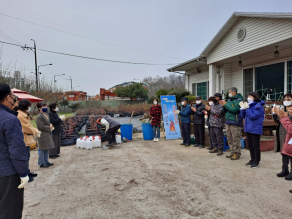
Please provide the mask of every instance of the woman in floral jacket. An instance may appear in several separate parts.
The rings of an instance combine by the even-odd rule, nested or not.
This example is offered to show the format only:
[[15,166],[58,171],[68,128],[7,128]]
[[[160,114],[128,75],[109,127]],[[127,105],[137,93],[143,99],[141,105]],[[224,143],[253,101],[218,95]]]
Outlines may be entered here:
[[158,105],[158,99],[154,98],[153,100],[153,104],[154,104],[150,109],[150,114],[152,117],[151,126],[152,124],[153,131],[153,135],[154,139],[153,140],[154,142],[158,142],[160,138],[160,128],[162,112],[162,109],[160,105]]

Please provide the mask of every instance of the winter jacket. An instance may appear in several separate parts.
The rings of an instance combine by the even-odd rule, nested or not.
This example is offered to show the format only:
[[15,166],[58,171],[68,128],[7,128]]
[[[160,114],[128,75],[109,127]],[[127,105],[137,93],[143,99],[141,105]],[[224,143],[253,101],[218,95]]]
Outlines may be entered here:
[[18,115],[17,117],[20,121],[21,122],[22,130],[24,137],[24,141],[27,147],[35,143],[36,141],[35,137],[38,135],[38,130],[31,125],[30,119],[27,113],[23,111],[19,110],[18,111]]
[[186,106],[182,106],[182,108],[179,114],[180,115],[181,123],[191,123],[191,119],[190,116],[191,112],[191,108],[190,105],[187,104]]
[[256,134],[261,135],[263,134],[263,123],[265,114],[263,106],[265,103],[264,101],[260,100],[260,102],[258,102],[254,101],[253,103],[249,104],[249,108],[244,110],[241,110],[241,117],[246,119],[245,120],[244,131],[248,133]]
[[226,124],[229,125],[235,125],[241,127],[243,126],[243,119],[240,114],[240,107],[239,103],[244,100],[243,99],[242,95],[239,93],[235,96],[230,98],[225,105],[224,108],[226,115]]
[[225,122],[225,112],[222,105],[219,104],[219,102],[217,103],[212,105],[211,108],[209,121],[210,127],[213,127],[224,128]]
[[284,117],[280,119],[280,121],[286,130],[287,131],[287,135],[286,136],[284,146],[283,144],[282,154],[288,155],[288,156],[292,157],[292,145],[287,143],[292,139],[292,125],[291,116],[287,117]]
[[39,131],[41,131],[41,133],[40,138],[37,139],[39,150],[48,150],[54,148],[55,148],[51,134],[50,126],[49,115],[46,113],[39,113],[36,119],[36,124]]
[[161,123],[162,109],[160,105],[153,105],[150,109],[150,115],[152,116],[151,125],[154,126],[159,125],[159,128]]
[[280,120],[279,116],[274,114],[273,117],[274,120],[277,125],[276,130],[276,138],[274,147],[274,151],[275,153],[278,152],[282,151],[283,145],[284,145],[287,132],[286,130],[280,121]]
[[193,107],[196,108],[196,112],[195,113],[192,109],[191,111],[191,115],[193,115],[193,124],[196,124],[200,125],[205,124],[205,117],[204,119],[205,113],[204,115],[205,108],[205,104],[201,103],[199,104],[194,104]]
[[61,125],[61,121],[62,122],[57,113],[55,112],[57,111],[50,111],[49,113],[50,123],[53,125],[54,129],[52,132],[52,134],[61,134],[63,130],[63,129]]
[[107,117],[102,118],[107,121],[109,124],[109,128],[112,128],[116,126],[120,125],[120,124],[117,120]]
[[0,103],[0,177],[13,176],[11,175],[19,174],[21,178],[27,176],[28,172],[28,161],[26,158],[26,146],[24,142],[24,137],[22,131],[21,123],[17,117],[17,112],[11,110],[7,107]]

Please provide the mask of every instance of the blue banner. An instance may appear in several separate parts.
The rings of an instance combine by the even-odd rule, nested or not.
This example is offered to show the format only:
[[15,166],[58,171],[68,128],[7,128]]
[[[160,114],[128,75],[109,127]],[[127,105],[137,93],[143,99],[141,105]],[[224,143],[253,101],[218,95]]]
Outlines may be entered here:
[[178,115],[174,113],[177,111],[176,98],[174,95],[170,95],[168,96],[160,96],[161,101],[161,105],[163,114],[164,127],[165,129],[166,139],[176,139],[181,138],[181,134],[180,129]]

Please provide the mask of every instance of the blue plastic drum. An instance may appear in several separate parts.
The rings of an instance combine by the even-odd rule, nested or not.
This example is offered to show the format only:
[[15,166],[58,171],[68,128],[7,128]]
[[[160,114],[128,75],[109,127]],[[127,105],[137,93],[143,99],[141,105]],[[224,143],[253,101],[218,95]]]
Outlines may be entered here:
[[145,140],[153,140],[153,131],[152,127],[150,123],[144,123],[143,125],[142,123],[143,138]]
[[121,124],[121,129],[120,127],[121,133],[121,135],[122,141],[124,137],[129,140],[132,140],[133,126],[133,124]]

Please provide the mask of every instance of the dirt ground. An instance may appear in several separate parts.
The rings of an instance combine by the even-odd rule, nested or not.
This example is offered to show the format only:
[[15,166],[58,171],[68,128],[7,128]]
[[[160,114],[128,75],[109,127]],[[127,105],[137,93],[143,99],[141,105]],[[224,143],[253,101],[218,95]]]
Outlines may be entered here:
[[146,219],[199,218],[203,219],[214,218],[223,218],[227,219],[240,218],[263,219],[274,218],[292,218],[292,195],[288,192],[292,187],[292,183],[276,176],[281,169],[281,157],[279,153],[269,152],[262,152],[262,158],[261,167],[257,169],[246,168],[245,163],[249,161],[249,150],[243,150],[241,160],[235,161],[225,158],[226,153],[221,157],[208,153],[207,149],[187,148],[180,146],[181,140],[167,140],[163,139],[159,142],[143,141],[141,134],[135,134],[132,142],[122,144],[115,149],[109,150],[96,149],[92,150],[78,149],[74,146],[61,148],[61,157],[52,161],[55,165],[47,169],[40,169],[37,165],[37,151],[32,151],[30,163],[31,170],[38,173],[38,177],[25,188],[25,200],[23,218],[28,219],[94,218],[109,219],[107,218]]

